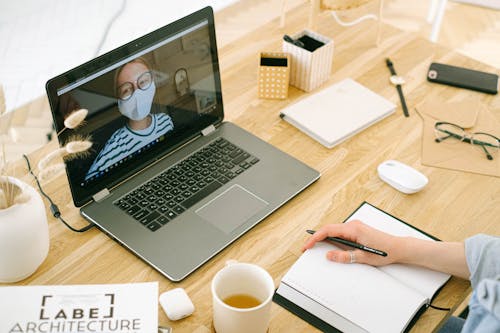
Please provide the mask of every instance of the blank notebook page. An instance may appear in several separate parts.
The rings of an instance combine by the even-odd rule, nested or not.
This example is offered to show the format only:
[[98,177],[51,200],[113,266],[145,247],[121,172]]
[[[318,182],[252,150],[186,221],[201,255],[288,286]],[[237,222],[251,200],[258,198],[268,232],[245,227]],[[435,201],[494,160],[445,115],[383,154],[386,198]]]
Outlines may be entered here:
[[[417,290],[429,299],[431,299],[435,292],[449,279],[450,275],[420,267],[408,265],[393,264],[387,266],[379,267],[379,269],[401,281]],[[360,220],[364,223],[379,230],[398,236],[409,236],[426,240],[432,240],[432,238],[405,224],[393,217],[368,204],[363,204],[348,220]]]
[[398,281],[389,277],[381,271],[371,266],[358,264],[342,264],[332,262],[326,259],[326,253],[337,247],[325,242],[319,242],[311,249],[302,254],[298,260],[284,277],[282,281],[291,287],[304,293],[322,305],[334,311],[348,320],[360,326],[367,331],[384,333],[402,331],[412,317],[425,301],[425,297],[414,291]]

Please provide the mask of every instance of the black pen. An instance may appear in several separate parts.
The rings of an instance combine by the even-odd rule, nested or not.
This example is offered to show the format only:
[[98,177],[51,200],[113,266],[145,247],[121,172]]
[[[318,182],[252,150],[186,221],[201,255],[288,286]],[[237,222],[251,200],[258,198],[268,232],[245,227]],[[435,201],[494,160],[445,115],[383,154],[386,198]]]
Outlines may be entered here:
[[[326,239],[330,241],[335,242],[352,247],[375,254],[382,256],[387,256],[387,253],[383,251],[375,249],[353,242],[341,238],[335,237],[326,237]],[[316,232],[313,230],[308,230],[306,231],[310,234],[314,234]]]
[[409,114],[404,95],[403,94],[401,83],[398,83],[397,80],[401,79],[397,75],[392,62],[389,58],[386,58],[386,62],[387,66],[389,69],[392,76],[391,77],[391,84],[392,82],[396,86],[402,106],[402,107],[405,117],[409,117]]
[[285,34],[283,37],[284,40],[299,47],[304,48],[304,43],[301,41],[297,39],[294,39],[288,35]]

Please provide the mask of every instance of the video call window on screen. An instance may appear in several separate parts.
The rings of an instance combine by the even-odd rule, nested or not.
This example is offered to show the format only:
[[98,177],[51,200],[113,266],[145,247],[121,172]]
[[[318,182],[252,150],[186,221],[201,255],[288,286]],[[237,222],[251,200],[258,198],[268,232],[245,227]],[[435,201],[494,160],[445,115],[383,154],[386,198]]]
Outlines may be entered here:
[[98,73],[82,84],[76,84],[60,90],[60,114],[63,118],[77,108],[85,108],[89,110],[85,125],[77,129],[78,135],[89,137],[93,144],[89,155],[77,161],[68,161],[67,166],[73,172],[77,172],[81,179],[80,186],[88,186],[116,169],[123,168],[159,145],[175,145],[178,140],[176,135],[190,128],[204,115],[210,115],[217,106],[217,97],[207,23],[203,22],[180,34],[169,38],[164,42]]

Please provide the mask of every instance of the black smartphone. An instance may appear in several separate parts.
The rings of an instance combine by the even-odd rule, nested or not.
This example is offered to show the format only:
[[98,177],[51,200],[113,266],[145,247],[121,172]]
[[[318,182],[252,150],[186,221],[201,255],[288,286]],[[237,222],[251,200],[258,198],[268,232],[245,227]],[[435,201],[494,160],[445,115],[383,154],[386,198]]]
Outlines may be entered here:
[[491,94],[498,94],[499,77],[497,74],[489,73],[455,66],[438,63],[432,63],[429,68],[427,75],[428,81],[458,87],[469,89]]

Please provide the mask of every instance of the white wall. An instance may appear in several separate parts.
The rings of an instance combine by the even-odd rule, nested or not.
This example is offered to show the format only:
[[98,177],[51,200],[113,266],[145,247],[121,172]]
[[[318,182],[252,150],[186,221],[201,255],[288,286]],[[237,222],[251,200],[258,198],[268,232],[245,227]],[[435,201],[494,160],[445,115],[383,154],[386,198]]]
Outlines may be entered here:
[[[4,88],[7,110],[9,111],[45,94],[45,84],[47,80],[96,56],[156,29],[172,21],[207,5],[212,5],[216,11],[238,0],[79,0],[0,0],[0,83]],[[105,31],[109,32],[104,38]]]

